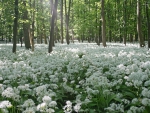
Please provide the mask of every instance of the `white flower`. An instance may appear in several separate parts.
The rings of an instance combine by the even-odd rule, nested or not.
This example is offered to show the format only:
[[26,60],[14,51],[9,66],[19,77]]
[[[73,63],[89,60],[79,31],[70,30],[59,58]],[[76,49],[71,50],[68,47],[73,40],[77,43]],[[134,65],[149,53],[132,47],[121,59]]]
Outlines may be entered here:
[[124,113],[124,105],[120,104],[117,104],[113,103],[109,105],[111,106],[104,109],[110,112],[115,111],[119,111],[120,113]]
[[51,101],[51,97],[47,96],[44,96],[42,99],[44,103],[50,103]]
[[47,92],[47,85],[42,85],[40,86],[35,88],[36,92],[36,95],[39,95],[37,96],[42,95],[46,92]]
[[72,105],[71,101],[66,101],[67,106],[68,105],[71,105],[72,107]]
[[146,88],[145,87],[142,91],[142,95],[145,97],[150,98],[150,90],[149,90]]
[[66,82],[67,82],[67,78],[63,78],[63,81]]
[[132,99],[132,103],[134,104],[138,103],[138,99],[137,98],[133,98],[135,99]]
[[56,111],[54,109],[50,108],[48,109],[46,109],[46,113],[54,113]]
[[74,106],[74,110],[78,113],[81,107],[81,103],[78,103]]
[[139,88],[137,87],[142,86],[142,81],[135,80],[134,83],[133,83],[136,88]]
[[36,110],[32,107],[28,107],[30,108],[26,108],[25,112],[24,110],[23,113],[36,113]]
[[57,104],[56,101],[51,101],[49,104],[50,107],[56,107]]
[[65,113],[71,113],[72,111],[72,105],[71,101],[66,101],[66,105],[63,107],[65,108],[63,108]]
[[11,102],[7,101],[3,101],[1,102],[0,103],[0,108],[11,108],[12,106]]
[[2,94],[3,97],[12,98],[13,98],[15,94],[14,93],[13,89],[10,87],[9,87],[3,91]]
[[41,103],[43,104],[39,104],[37,107],[37,110],[40,111],[45,111],[47,108],[47,104],[45,103]]
[[146,109],[142,106],[140,107],[133,106],[131,106],[129,111],[126,113],[144,113],[142,112]]
[[26,100],[22,106],[25,107],[30,107],[35,106],[35,104],[33,100],[31,99],[27,99],[29,100]]
[[125,76],[124,79],[128,80],[129,77],[127,76]]
[[142,104],[145,106],[150,106],[150,99],[146,98],[145,98],[143,99],[142,100]]
[[0,77],[0,80],[3,80],[3,77]]
[[126,99],[122,99],[121,101],[125,104],[129,104],[130,102],[130,101]]
[[26,85],[22,85],[18,86],[18,89],[23,91],[30,90],[29,88],[29,84],[24,84]]
[[144,85],[145,86],[150,86],[150,80],[149,80],[145,82]]
[[72,113],[72,106],[70,105],[65,105],[64,108],[63,108],[65,113]]

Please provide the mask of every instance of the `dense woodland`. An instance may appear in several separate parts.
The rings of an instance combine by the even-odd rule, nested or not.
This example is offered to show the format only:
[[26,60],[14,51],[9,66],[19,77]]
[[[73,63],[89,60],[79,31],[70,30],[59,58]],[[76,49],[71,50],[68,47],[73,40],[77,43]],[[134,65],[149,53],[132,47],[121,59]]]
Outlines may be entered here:
[[25,42],[25,49],[30,49],[31,48],[34,52],[34,40],[37,40],[37,43],[45,43],[45,44],[49,43],[49,48],[48,52],[51,53],[52,49],[56,42],[64,43],[64,39],[68,44],[77,39],[81,42],[85,41],[92,42],[96,42],[99,46],[102,41],[103,47],[107,46],[106,42],[112,42],[110,41],[118,42],[118,41],[126,45],[127,42],[133,42],[138,41],[141,47],[145,46],[145,41],[148,41],[148,47],[150,47],[149,41],[150,35],[150,21],[149,17],[150,13],[150,2],[147,0],[0,0],[0,37],[1,41],[13,42],[13,52],[16,53],[16,44]]

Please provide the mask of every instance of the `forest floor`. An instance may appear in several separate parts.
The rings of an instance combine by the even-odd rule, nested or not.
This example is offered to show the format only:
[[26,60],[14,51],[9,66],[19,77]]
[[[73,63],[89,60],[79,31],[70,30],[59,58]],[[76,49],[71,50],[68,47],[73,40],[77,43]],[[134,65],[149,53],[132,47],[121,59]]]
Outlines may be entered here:
[[80,43],[76,42],[69,45],[56,43],[52,53],[48,54],[48,45],[42,44],[35,44],[35,51],[26,50],[18,44],[16,54],[12,54],[12,44],[0,44],[0,112],[19,113],[38,113],[42,112],[47,113],[53,112],[58,113],[112,113],[130,113],[134,112],[139,113],[149,113],[150,111],[150,65],[150,51],[146,48],[139,48],[139,44],[127,44],[126,46],[120,43],[107,43],[107,47],[104,48],[102,45],[98,46],[94,43]]

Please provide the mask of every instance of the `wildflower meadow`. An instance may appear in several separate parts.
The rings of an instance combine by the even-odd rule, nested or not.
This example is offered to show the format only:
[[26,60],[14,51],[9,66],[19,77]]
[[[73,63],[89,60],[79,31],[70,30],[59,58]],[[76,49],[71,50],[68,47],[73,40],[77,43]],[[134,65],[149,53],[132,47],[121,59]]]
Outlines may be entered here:
[[69,45],[65,44],[56,44],[52,53],[49,54],[47,51],[48,45],[42,44],[36,44],[34,52],[25,49],[19,45],[17,45],[17,50],[16,54],[12,54],[12,44],[0,44],[0,113],[150,113],[150,51],[146,48],[139,48],[137,44],[128,44],[125,46],[119,43],[108,43],[106,47],[99,46],[94,43],[80,43],[76,42]]

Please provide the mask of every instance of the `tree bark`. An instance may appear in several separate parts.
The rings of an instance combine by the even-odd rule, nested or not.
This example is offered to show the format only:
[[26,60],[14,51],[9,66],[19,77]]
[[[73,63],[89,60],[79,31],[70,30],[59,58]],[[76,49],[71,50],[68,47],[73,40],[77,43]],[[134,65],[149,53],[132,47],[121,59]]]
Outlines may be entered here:
[[63,36],[63,0],[61,0],[61,43],[63,44],[64,37]]
[[[35,20],[35,11],[33,11],[32,24],[32,40],[31,38],[32,51],[34,51],[34,34],[35,26],[34,28]],[[35,10],[35,0],[33,2],[33,7]]]
[[127,27],[126,23],[127,19],[127,9],[126,8],[127,4],[127,0],[125,0],[124,3],[123,8],[124,6],[124,29],[123,34],[124,32],[123,42],[125,45],[126,47],[126,43],[127,33]]
[[53,49],[52,46],[53,48],[54,34],[54,29],[55,21],[57,13],[57,10],[58,0],[55,0],[55,5],[54,3],[52,14],[51,23],[50,36],[49,44],[48,53],[51,53]]
[[18,9],[18,0],[15,0],[15,15],[13,29],[13,47],[12,52],[15,53],[16,53],[16,45],[17,37],[17,33],[18,19],[18,12],[19,14]]
[[105,14],[104,10],[105,0],[101,0],[101,8],[103,9],[101,9],[102,23],[102,38],[103,46],[106,47],[106,25]]
[[141,22],[141,11],[140,0],[137,0],[137,28],[138,38],[140,46],[140,47],[144,47],[145,45],[144,40],[142,35],[142,31],[141,27],[142,29]]
[[148,0],[146,3],[146,11],[147,19],[147,23],[148,31],[147,29],[148,35],[148,50],[150,47],[150,22],[148,9]]
[[65,10],[66,24],[66,39],[68,46],[70,42],[69,39],[69,22],[70,14],[71,0],[69,0],[69,4],[68,8],[69,7],[67,12],[66,0],[65,1]]
[[[29,22],[24,22],[23,25],[24,37],[25,47],[26,49],[30,49],[31,48],[29,34],[29,30],[30,26]],[[26,8],[23,15],[23,19],[26,21],[28,21],[28,12]],[[23,1],[24,7],[26,7],[26,0]]]

